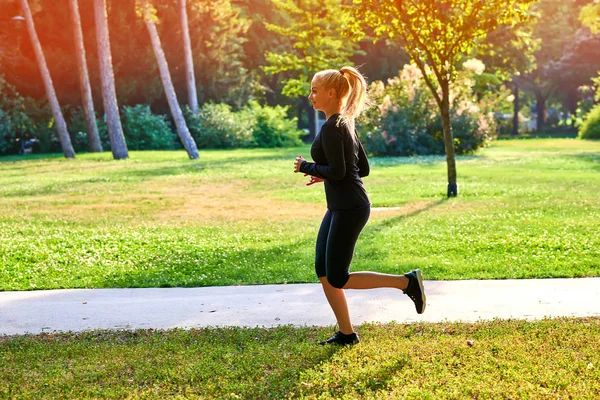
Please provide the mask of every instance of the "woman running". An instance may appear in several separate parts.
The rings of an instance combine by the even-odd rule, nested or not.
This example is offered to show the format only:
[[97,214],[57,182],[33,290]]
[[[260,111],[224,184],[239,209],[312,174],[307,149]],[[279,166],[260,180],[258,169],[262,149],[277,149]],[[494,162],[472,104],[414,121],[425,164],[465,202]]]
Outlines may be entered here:
[[324,181],[327,204],[327,211],[321,224],[316,243],[315,267],[317,275],[321,282],[327,299],[336,317],[339,330],[329,339],[319,343],[345,345],[358,343],[359,339],[351,323],[344,289],[366,289],[387,287],[400,289],[414,301],[417,313],[424,313],[426,301],[421,272],[417,269],[402,275],[383,274],[372,272],[349,272],[356,242],[370,215],[370,202],[361,179],[369,174],[369,164],[364,150],[355,132],[355,120],[368,104],[366,80],[354,67],[344,67],[339,70],[325,70],[317,73],[313,78],[309,97],[315,110],[324,111],[327,120],[312,143],[311,156],[314,162],[308,162],[300,155],[294,161],[294,173],[302,172],[310,177],[309,185]]

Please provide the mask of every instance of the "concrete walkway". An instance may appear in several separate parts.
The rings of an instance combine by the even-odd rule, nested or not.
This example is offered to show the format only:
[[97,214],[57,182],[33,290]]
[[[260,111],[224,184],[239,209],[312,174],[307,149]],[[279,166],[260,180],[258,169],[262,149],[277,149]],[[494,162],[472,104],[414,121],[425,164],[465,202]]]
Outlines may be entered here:
[[[319,284],[279,285],[187,288],[119,289],[87,289],[10,292],[0,292],[0,335],[7,335],[61,331],[81,331],[97,329],[144,329],[195,328],[211,326],[256,326],[271,327],[279,325],[333,326],[335,320]],[[390,289],[362,290],[348,290],[347,295],[353,324],[366,322],[471,321],[514,318],[531,320],[559,316],[577,317],[600,316],[600,278],[576,279],[465,281],[426,281],[427,309],[423,315],[416,314],[412,302],[398,290]]]

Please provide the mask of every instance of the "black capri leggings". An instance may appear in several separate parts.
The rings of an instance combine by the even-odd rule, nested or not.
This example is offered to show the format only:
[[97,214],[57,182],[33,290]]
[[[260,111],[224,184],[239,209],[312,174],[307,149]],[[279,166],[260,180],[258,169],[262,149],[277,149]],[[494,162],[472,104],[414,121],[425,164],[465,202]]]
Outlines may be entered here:
[[370,205],[368,205],[357,209],[349,210],[328,210],[324,217],[317,237],[316,248],[315,267],[316,273],[319,278],[326,277],[329,283],[336,288],[343,288],[349,279],[349,268],[353,255],[356,242],[370,215]]

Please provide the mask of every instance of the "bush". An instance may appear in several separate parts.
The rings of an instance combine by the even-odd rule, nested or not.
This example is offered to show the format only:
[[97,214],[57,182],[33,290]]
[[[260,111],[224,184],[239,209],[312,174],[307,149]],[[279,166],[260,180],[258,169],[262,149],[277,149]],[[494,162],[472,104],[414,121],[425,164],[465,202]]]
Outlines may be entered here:
[[579,129],[579,138],[584,139],[600,139],[600,104],[599,104],[592,108],[590,112],[584,116],[583,121]]
[[[444,154],[445,150],[443,136],[441,113],[429,89],[423,81],[421,73],[415,65],[406,65],[397,78],[389,79],[387,87],[381,82],[373,82],[370,87],[370,95],[378,106],[370,108],[359,122],[359,134],[364,142],[368,152],[374,155],[382,155],[405,156],[431,154]],[[496,135],[496,123],[492,113],[500,103],[505,102],[508,94],[505,88],[494,94],[489,94],[477,99],[473,92],[475,73],[469,70],[460,71],[457,79],[451,89],[451,120],[456,154],[471,153],[484,145]]]
[[123,107],[123,115],[122,117],[123,131],[127,144],[128,150],[150,150],[173,149],[174,135],[165,116],[152,114],[149,106],[139,104],[133,107],[127,106]]
[[276,107],[262,106],[255,101],[251,101],[241,112],[243,120],[252,122],[252,133],[253,141],[252,145],[269,148],[274,147],[288,147],[297,146],[302,143],[301,138],[305,133],[301,130],[297,128],[297,122],[296,118],[290,119],[287,116],[287,107],[275,106]]
[[187,106],[184,111],[184,115],[191,134],[195,141],[198,148],[230,148],[244,146],[251,136],[251,127],[242,125],[229,105],[223,104],[205,103],[196,116]]
[[[73,147],[76,153],[89,151],[89,142],[87,132],[87,126],[85,122],[85,116],[83,108],[79,106],[75,107],[68,107],[68,106],[63,109],[63,113],[67,122],[67,126]],[[110,141],[107,132],[106,125],[103,120],[96,117],[96,121],[103,150],[110,150]]]
[[18,154],[21,150],[21,142],[30,138],[33,122],[25,112],[26,106],[26,99],[19,94],[13,86],[6,82],[2,76],[0,76],[0,155],[11,154]]
[[301,144],[300,137],[305,133],[296,127],[296,119],[288,119],[287,114],[287,108],[279,106],[274,107],[262,106],[255,102],[251,102],[239,112],[232,112],[230,105],[209,103],[204,104],[199,111],[198,115],[194,115],[186,106],[184,113],[188,127],[199,148],[267,147],[280,147],[295,146]]

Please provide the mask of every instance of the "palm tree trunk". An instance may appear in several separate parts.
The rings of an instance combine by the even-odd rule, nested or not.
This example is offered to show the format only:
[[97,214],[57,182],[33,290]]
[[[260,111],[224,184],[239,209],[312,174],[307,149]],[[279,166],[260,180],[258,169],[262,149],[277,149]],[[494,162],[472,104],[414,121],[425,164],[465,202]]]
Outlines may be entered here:
[[66,125],[56,94],[43,52],[35,28],[31,11],[27,0],[21,0],[21,4],[25,17],[28,31],[42,77],[49,103],[51,107],[63,152],[66,158],[75,158],[75,154]]
[[91,152],[102,152],[102,147],[97,126],[87,66],[85,49],[83,39],[79,9],[78,4],[78,0],[70,0],[69,5],[73,29],[76,56],[78,68],[82,102],[87,130],[88,143]]
[[128,151],[122,129],[118,107],[114,82],[114,74],[112,64],[106,7],[105,0],[94,0],[94,10],[96,29],[97,44],[99,59],[103,101],[111,147],[112,154],[115,159],[124,159],[128,157]]
[[163,86],[168,102],[177,130],[179,137],[187,152],[190,159],[198,159],[199,157],[196,144],[187,127],[183,114],[179,105],[170,75],[167,63],[155,25],[153,22],[146,20],[145,23],[150,36],[153,48],[158,65]]
[[440,84],[442,91],[442,105],[441,109],[443,125],[443,133],[445,148],[447,163],[448,184],[447,189],[447,197],[456,197],[458,194],[458,189],[455,158],[455,151],[450,117],[449,82],[442,81]]
[[198,114],[198,102],[195,79],[193,60],[189,33],[187,12],[186,5],[187,0],[180,0],[180,16],[183,39],[186,70],[186,77],[188,93],[188,103],[190,108],[194,114]]

